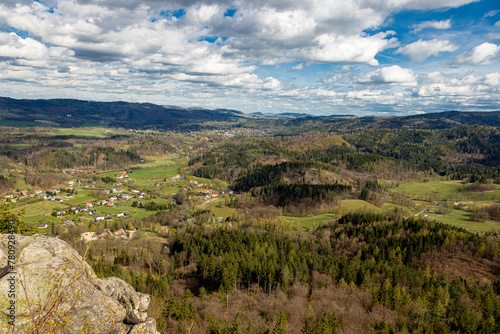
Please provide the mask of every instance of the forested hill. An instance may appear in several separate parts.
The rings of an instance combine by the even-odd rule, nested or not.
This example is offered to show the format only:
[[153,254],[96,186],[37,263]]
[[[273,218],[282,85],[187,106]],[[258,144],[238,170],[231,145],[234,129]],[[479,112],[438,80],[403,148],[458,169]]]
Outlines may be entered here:
[[311,127],[323,130],[348,131],[366,129],[397,129],[401,128],[422,129],[438,129],[455,128],[465,125],[479,125],[500,126],[500,111],[488,112],[465,112],[451,111],[402,117],[398,116],[386,117],[356,117],[349,115],[315,116],[299,113],[288,113],[272,115],[259,113],[245,114],[239,111],[226,109],[183,108],[174,106],[162,106],[149,103],[113,102],[100,102],[69,99],[31,100],[26,99],[20,100],[4,97],[0,97],[0,126],[54,126],[65,127],[98,126],[132,128],[136,129],[183,130],[195,130],[202,126],[236,126],[263,127],[280,132],[293,132],[299,128],[306,130]]
[[184,108],[173,106],[163,106],[147,103],[111,102],[100,102],[69,99],[35,100],[22,100],[0,97],[0,125],[9,126],[42,126],[46,124],[53,126],[67,127],[96,126],[121,127],[139,129],[174,129],[180,127],[191,128],[202,122],[238,122],[245,118],[244,114],[238,111],[223,109],[210,110],[199,108]]
[[[486,125],[496,127],[500,127],[500,111],[486,112],[469,112],[447,111],[445,112],[424,114],[402,117],[392,116],[394,117],[369,117],[349,119],[337,124],[337,128],[341,129],[366,128],[391,129],[407,128],[414,129],[443,129],[456,128],[467,125]],[[334,118],[333,121],[338,122],[338,119]]]

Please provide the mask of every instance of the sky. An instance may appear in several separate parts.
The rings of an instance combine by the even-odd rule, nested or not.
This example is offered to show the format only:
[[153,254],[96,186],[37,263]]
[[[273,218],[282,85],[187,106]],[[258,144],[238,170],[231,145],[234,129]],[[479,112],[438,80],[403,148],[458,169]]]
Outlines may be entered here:
[[31,99],[66,98],[99,101],[128,101],[192,107],[236,109],[245,112],[279,113],[290,112],[320,115],[410,115],[451,110],[478,111],[500,110],[500,1],[496,0],[152,0],[2,0],[0,7],[0,96]]

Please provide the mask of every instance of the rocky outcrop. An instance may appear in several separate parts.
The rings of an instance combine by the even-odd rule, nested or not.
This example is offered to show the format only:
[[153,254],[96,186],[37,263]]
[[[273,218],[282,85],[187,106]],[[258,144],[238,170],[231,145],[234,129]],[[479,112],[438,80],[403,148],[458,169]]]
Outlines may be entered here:
[[[0,235],[0,268],[8,268],[0,280],[0,332],[19,333],[35,332],[40,333],[52,332],[67,333],[109,333],[124,334],[145,333],[158,334],[155,320],[147,316],[150,299],[148,295],[136,292],[129,284],[116,277],[99,279],[91,268],[74,249],[62,240],[39,235],[33,236],[16,236],[16,256],[14,269],[9,267],[8,235]],[[11,315],[12,305],[15,305],[15,327],[9,327],[9,321],[14,319]]]

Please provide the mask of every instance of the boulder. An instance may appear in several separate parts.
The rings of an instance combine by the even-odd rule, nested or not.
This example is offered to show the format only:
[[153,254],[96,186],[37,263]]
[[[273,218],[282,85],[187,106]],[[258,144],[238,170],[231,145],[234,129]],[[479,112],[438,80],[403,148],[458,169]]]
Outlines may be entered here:
[[[155,319],[146,317],[150,299],[148,295],[136,292],[129,284],[118,278],[114,277],[99,279],[90,266],[71,246],[59,239],[39,235],[31,236],[16,236],[16,253],[15,266],[0,278],[0,332],[19,333],[33,332],[86,333],[148,333],[157,334]],[[0,235],[0,269],[8,266],[9,235]],[[11,304],[15,306],[15,328],[8,324],[14,318],[9,316],[12,309]]]

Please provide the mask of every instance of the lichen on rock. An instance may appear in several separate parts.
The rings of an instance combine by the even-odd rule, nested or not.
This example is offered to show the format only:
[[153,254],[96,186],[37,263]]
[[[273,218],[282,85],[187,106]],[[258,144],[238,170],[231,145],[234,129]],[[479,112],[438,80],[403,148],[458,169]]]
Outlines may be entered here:
[[[137,292],[127,283],[116,277],[99,279],[90,266],[71,246],[59,239],[39,235],[31,236],[16,236],[16,251],[15,274],[8,273],[0,278],[0,332],[19,333],[40,333],[49,332],[72,333],[148,333],[157,334],[155,320],[147,316],[150,299],[148,295]],[[0,268],[6,267],[8,263],[8,235],[0,235]],[[9,308],[13,299],[15,303],[15,327],[9,326]],[[9,297],[9,290],[11,286],[9,279],[16,276],[15,291],[15,298]]]

